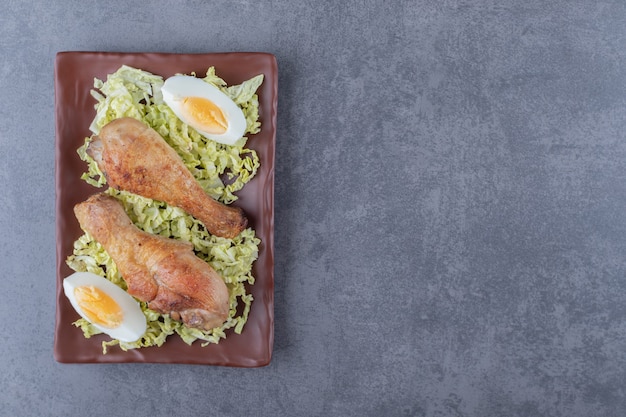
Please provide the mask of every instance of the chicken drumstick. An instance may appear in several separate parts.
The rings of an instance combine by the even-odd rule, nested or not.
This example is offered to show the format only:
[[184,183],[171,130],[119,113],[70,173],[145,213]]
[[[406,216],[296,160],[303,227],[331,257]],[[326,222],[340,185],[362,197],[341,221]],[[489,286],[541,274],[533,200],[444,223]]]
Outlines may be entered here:
[[169,314],[174,320],[180,320],[190,327],[208,330],[219,326],[227,319],[229,310],[229,293],[224,281],[209,265],[194,254],[190,243],[147,233],[136,227],[127,215],[121,203],[113,197],[101,193],[92,196],[85,201],[76,205],[74,211],[82,229],[87,232],[102,245],[117,266],[128,287],[128,293],[142,301],[148,302],[150,308],[160,313]]
[[223,204],[215,200],[205,192],[178,155],[157,132],[142,122],[132,118],[122,118],[111,121],[103,127],[98,135],[94,137],[86,152],[95,160],[110,186],[179,207],[202,222],[209,232],[220,237],[232,238],[238,235],[247,225],[247,219],[240,208]]

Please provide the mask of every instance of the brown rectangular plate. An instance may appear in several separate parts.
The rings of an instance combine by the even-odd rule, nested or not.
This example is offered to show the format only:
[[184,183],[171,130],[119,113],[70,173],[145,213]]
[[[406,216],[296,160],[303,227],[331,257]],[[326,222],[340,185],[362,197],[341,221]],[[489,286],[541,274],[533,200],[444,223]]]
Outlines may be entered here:
[[[57,300],[54,351],[55,360],[64,363],[127,363],[131,362],[199,364],[244,367],[255,367],[267,365],[271,359],[273,345],[274,317],[274,163],[277,109],[277,62],[273,55],[265,53],[223,53],[191,54],[85,52],[61,52],[56,55],[54,83],[55,87],[56,142],[55,151],[56,211],[56,296]],[[92,187],[79,178],[87,166],[78,156],[76,151],[90,134],[89,127],[95,115],[95,101],[90,94],[95,77],[102,80],[123,65],[135,67],[166,77],[179,73],[204,75],[209,67],[214,66],[217,74],[230,85],[238,84],[258,74],[264,74],[264,81],[258,91],[261,132],[250,137],[247,146],[256,150],[260,159],[260,167],[256,176],[237,194],[239,198],[234,204],[242,207],[261,242],[258,259],[252,267],[256,282],[249,288],[254,298],[248,320],[242,333],[238,335],[230,331],[220,343],[202,347],[199,341],[189,346],[174,333],[163,346],[137,349],[124,352],[116,346],[108,349],[106,356],[102,351],[102,342],[109,337],[101,334],[86,340],[79,328],[72,325],[79,317],[63,294],[62,280],[73,272],[64,261],[72,253],[73,243],[82,233],[73,212],[73,206],[93,194],[103,190]]]

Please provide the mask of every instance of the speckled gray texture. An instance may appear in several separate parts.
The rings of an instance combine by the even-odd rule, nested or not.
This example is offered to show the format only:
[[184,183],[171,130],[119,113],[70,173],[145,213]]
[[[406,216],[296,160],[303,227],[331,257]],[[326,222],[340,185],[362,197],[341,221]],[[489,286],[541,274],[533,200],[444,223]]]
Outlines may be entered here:
[[[0,18],[1,79],[0,167],[1,241],[4,259],[0,284],[3,337],[0,346],[0,416],[152,415],[253,416],[625,416],[626,408],[626,6],[623,1],[398,1],[294,2],[216,1],[153,2],[150,8],[119,0],[88,2],[5,2]],[[53,361],[54,297],[53,61],[55,53],[62,50],[197,52],[262,51],[275,54],[279,64],[279,101],[276,178],[276,316],[274,357],[268,368],[250,369],[170,365],[62,365]]]

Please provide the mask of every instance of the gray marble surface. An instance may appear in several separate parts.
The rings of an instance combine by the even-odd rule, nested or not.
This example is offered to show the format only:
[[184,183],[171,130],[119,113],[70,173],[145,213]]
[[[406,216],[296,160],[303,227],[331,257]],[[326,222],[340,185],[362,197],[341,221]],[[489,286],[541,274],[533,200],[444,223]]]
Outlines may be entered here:
[[[526,1],[505,0],[292,2],[218,1],[142,2],[5,1],[0,18],[1,78],[0,169],[1,245],[4,257],[0,287],[4,337],[0,343],[0,416],[150,415],[155,416],[625,416],[626,410],[626,5],[622,0]],[[276,177],[276,313],[274,355],[269,367],[249,369],[180,365],[64,365],[53,361],[55,263],[53,63],[56,52],[65,50],[194,52],[259,51],[274,53],[279,63],[279,104]]]

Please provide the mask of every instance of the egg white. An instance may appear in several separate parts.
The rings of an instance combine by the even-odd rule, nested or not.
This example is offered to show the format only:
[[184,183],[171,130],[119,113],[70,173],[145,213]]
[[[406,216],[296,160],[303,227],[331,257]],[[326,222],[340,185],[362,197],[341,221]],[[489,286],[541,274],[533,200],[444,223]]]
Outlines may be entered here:
[[[177,75],[166,79],[161,89],[165,103],[169,106],[179,119],[195,129],[201,134],[207,138],[223,144],[232,145],[244,135],[246,130],[246,121],[244,113],[238,105],[229,97],[216,87],[196,77],[183,75]],[[215,105],[221,109],[228,124],[227,130],[222,134],[209,133],[203,130],[202,127],[186,117],[181,107],[182,100],[187,97],[201,97],[212,101]]]
[[[115,339],[125,342],[133,342],[137,340],[145,333],[147,326],[146,318],[142,311],[138,302],[124,290],[105,278],[89,272],[76,272],[63,280],[64,293],[78,314],[98,329]],[[75,288],[82,286],[92,286],[109,295],[120,307],[123,313],[123,320],[120,326],[113,328],[104,327],[90,321],[83,311],[78,303],[74,294]]]

